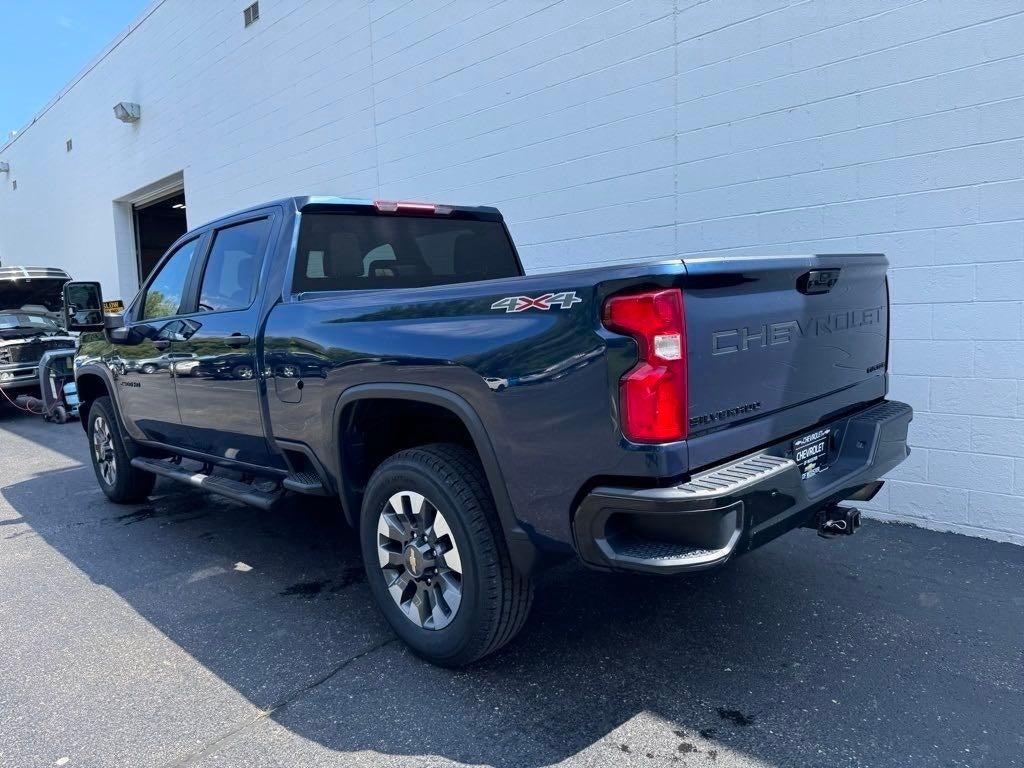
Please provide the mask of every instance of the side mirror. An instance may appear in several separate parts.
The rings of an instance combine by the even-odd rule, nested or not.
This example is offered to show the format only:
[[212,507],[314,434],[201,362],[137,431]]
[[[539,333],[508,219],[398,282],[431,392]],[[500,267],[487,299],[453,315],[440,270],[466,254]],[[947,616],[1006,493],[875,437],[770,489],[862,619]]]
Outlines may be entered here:
[[85,332],[103,331],[105,327],[101,285],[97,282],[78,282],[72,281],[65,284],[63,288],[63,304],[65,312],[65,326],[68,331]]

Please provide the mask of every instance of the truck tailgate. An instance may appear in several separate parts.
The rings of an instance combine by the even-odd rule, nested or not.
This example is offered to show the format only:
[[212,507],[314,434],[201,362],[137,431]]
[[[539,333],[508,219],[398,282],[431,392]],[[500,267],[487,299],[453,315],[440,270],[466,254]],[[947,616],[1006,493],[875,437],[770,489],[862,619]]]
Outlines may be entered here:
[[857,404],[864,380],[886,376],[888,309],[885,256],[879,254],[850,255],[698,258],[685,260],[687,275],[685,294],[686,331],[689,363],[689,410],[691,438],[738,423],[770,419],[772,414],[825,397],[843,406],[841,392],[850,391],[850,406]]

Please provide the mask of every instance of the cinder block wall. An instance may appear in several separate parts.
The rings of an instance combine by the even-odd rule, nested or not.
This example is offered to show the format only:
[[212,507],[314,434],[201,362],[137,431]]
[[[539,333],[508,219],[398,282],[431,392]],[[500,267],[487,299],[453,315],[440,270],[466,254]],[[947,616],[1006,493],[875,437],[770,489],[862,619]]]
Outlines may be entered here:
[[1024,344],[1021,325],[1024,296],[1024,13],[1019,1],[812,2],[704,2],[685,9],[678,15],[678,215],[681,252],[805,252],[882,251],[890,256],[893,293],[892,395],[914,405],[913,453],[872,506],[872,514],[1024,544]]
[[[10,177],[0,177],[0,258],[6,263],[42,262],[67,266],[76,276],[102,279],[108,293],[129,292],[137,277],[116,260],[114,201],[172,174],[183,173],[191,225],[244,206],[289,194],[336,194],[494,204],[503,209],[530,272],[687,254],[883,251],[891,256],[894,293],[893,395],[915,405],[914,454],[872,506],[877,515],[1024,543],[1024,13],[1019,0],[625,0],[261,0],[261,20],[244,29],[240,4],[154,0],[132,29],[97,59],[0,157],[11,164]],[[141,103],[143,120],[129,127],[114,120],[109,108],[121,100]]]

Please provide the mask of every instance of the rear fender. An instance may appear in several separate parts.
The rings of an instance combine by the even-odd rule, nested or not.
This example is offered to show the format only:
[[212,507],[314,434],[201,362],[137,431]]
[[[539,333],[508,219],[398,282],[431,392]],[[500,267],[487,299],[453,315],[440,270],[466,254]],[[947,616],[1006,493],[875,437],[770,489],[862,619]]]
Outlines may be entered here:
[[470,403],[451,391],[425,385],[380,383],[356,385],[345,390],[335,404],[333,418],[331,469],[337,478],[345,516],[349,523],[357,527],[359,514],[354,497],[343,477],[343,465],[341,457],[342,416],[346,407],[361,399],[382,399],[409,400],[442,407],[458,417],[471,437],[485,472],[513,564],[523,574],[533,573],[539,566],[539,552],[516,517],[495,452],[482,422]]

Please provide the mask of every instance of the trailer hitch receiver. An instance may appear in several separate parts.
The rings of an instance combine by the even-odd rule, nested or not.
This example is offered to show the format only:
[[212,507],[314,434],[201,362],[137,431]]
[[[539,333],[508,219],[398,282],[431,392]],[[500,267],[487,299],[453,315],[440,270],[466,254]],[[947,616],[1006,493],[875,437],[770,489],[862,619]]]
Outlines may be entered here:
[[824,538],[832,538],[843,535],[853,535],[860,526],[860,520],[861,514],[859,509],[851,507],[843,507],[837,505],[818,511],[815,520],[818,535]]

